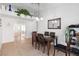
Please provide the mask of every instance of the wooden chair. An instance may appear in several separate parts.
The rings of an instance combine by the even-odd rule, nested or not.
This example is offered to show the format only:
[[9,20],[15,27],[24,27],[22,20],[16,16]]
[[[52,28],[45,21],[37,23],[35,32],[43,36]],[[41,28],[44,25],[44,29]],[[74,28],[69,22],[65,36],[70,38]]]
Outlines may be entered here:
[[55,32],[50,32],[50,37],[54,38],[55,40]]
[[59,44],[57,43],[58,39],[58,38],[55,34],[55,32],[50,32],[50,37],[51,35],[54,45],[53,46],[54,50],[52,51],[54,51],[53,55],[55,56],[55,50],[64,52],[67,56],[67,53],[66,46],[65,46],[61,44]]
[[[58,50],[56,51],[60,51],[64,53],[65,53],[66,57],[67,55],[67,46],[65,46],[61,44],[59,44],[57,43],[58,39],[58,38],[55,34],[55,32],[51,32],[50,35],[54,40],[55,41],[53,41],[55,45],[52,47],[54,48],[53,52],[54,51],[53,55],[55,56],[55,51]],[[55,44],[55,43],[56,43],[57,44]]]
[[45,47],[47,44],[47,42],[46,42],[44,37],[42,33],[41,35],[39,32],[38,37],[38,49],[40,49],[40,45],[43,49],[43,54],[45,51]]
[[55,36],[55,32],[50,32],[50,37],[52,38],[52,42],[53,42],[55,46],[57,43],[57,39],[58,39],[56,35]]
[[53,54],[55,57],[55,50],[57,50],[57,52],[60,51],[64,53],[65,53],[66,57],[67,55],[67,51],[66,48],[68,47],[61,44],[58,44],[54,46],[54,54]]
[[45,32],[44,33],[45,36],[49,36],[49,32],[47,31]]
[[35,46],[35,50],[37,47],[37,32],[35,31],[33,32],[32,33],[32,46]]

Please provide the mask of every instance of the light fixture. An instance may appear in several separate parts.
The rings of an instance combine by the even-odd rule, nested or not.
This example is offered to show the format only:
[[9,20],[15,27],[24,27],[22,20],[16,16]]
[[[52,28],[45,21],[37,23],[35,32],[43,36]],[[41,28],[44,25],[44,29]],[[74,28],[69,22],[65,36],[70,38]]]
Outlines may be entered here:
[[36,21],[39,21],[39,19],[40,18],[36,17]]
[[40,16],[40,3],[37,3],[38,9],[37,7],[38,11],[38,17],[36,17],[36,19],[37,21],[42,20],[44,19],[41,17]]
[[42,16],[40,19],[41,20],[43,20]]
[[55,22],[56,23],[57,23],[56,19]]
[[[43,20],[43,17],[40,17],[40,3],[31,3],[34,4],[37,6],[36,10],[37,8],[37,13],[34,9],[34,15],[35,15],[37,16],[32,16],[31,18],[37,21]],[[36,13],[38,14],[35,14]]]

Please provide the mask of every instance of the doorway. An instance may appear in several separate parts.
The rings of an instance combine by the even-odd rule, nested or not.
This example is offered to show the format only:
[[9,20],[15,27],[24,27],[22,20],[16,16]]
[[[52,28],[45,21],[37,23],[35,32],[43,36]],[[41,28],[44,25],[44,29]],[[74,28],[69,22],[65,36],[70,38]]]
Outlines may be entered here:
[[25,24],[17,23],[18,24],[14,24],[14,36],[15,42],[20,41],[25,39],[25,36],[26,28]]

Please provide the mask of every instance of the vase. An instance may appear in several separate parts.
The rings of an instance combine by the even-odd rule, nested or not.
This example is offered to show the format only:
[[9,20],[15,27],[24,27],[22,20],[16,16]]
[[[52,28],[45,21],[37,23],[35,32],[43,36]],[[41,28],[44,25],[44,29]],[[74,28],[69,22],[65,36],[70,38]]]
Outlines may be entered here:
[[12,8],[10,4],[9,7],[9,11],[13,11],[12,10],[11,8]]

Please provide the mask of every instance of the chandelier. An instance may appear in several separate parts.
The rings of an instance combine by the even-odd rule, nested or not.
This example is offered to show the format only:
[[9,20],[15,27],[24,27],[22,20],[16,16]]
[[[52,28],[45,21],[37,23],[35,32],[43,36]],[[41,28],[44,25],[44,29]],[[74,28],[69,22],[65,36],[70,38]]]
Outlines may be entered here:
[[41,18],[40,15],[40,3],[35,3],[33,4],[37,5],[37,15],[38,16],[34,17],[35,16],[31,17],[37,21],[43,20],[42,16]]

